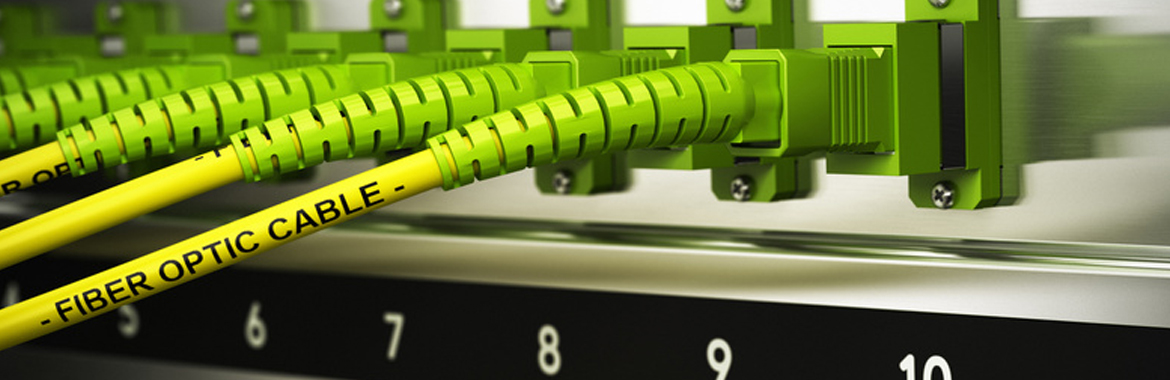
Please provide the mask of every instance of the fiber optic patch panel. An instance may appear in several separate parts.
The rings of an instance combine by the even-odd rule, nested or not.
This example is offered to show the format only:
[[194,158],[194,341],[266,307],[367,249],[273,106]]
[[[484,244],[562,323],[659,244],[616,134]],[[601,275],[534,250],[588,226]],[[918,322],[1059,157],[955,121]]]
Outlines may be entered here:
[[201,377],[488,378],[1040,378],[1165,377],[1162,343],[1170,330],[1167,212],[1166,112],[1169,5],[1135,1],[955,0],[621,0],[381,0],[79,1],[0,4],[0,287],[0,372],[4,378],[150,377],[180,373]]

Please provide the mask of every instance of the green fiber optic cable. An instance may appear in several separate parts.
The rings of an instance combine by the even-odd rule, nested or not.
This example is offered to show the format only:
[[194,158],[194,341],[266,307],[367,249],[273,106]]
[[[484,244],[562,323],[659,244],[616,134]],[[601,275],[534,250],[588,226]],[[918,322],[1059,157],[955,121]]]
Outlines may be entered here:
[[439,163],[443,178],[443,188],[448,190],[470,183],[530,167],[631,149],[685,146],[696,144],[728,142],[737,136],[743,124],[754,116],[754,94],[734,68],[724,63],[703,63],[660,70],[621,78],[579,88],[540,100],[470,123],[432,138],[426,144]]
[[[385,85],[400,75],[417,75],[434,72],[438,69],[455,69],[485,64],[485,58],[480,53],[445,53],[434,55],[413,55],[394,58],[375,55],[353,59],[351,63],[297,68],[256,75],[189,89],[143,102],[92,118],[57,132],[57,141],[0,161],[0,192],[7,194],[45,182],[66,173],[79,176],[121,164],[184,151],[195,152],[226,143],[230,134],[261,124],[267,120],[362,90]],[[435,96],[428,95],[422,102],[426,103]]]
[[247,181],[257,181],[300,170],[323,162],[350,158],[397,150],[421,147],[428,138],[474,120],[543,95],[543,90],[527,67],[521,64],[499,64],[466,69],[413,79],[347,96],[272,120],[259,127],[239,132],[231,137],[232,148],[236,151]]
[[[188,90],[111,113],[61,131],[58,135],[58,141],[71,173],[82,175],[99,169],[185,149],[204,150],[227,142],[231,134],[260,125],[265,121],[372,87],[385,85],[351,78],[347,65],[325,65],[281,71],[242,78]],[[417,102],[423,107],[442,110],[444,101],[438,101],[449,89],[443,88],[419,87],[419,91],[431,91],[423,95],[386,98],[394,102],[380,102],[387,92],[376,87],[367,94],[368,101],[362,101],[363,111],[350,107],[353,117],[348,123],[361,123],[352,119],[365,115],[373,115],[378,120],[395,120],[391,116],[376,113],[400,102],[403,108]],[[464,59],[440,59],[442,65],[475,66],[481,61]],[[399,136],[382,136],[380,132],[378,137],[390,141]],[[283,131],[264,131],[279,137]],[[367,103],[372,108],[364,112]],[[443,117],[434,120],[445,122]],[[390,86],[412,86],[403,84]]]
[[0,112],[5,116],[0,118],[0,151],[25,149],[51,141],[56,132],[75,123],[144,101],[192,87],[224,80],[222,70],[200,70],[187,66],[161,66],[147,68],[133,69],[72,79],[62,82],[6,95],[0,99]]
[[266,73],[194,88],[141,103],[90,119],[58,132],[57,139],[72,174],[81,175],[120,164],[189,149],[205,149],[224,143],[228,135],[283,114],[307,107],[317,102],[334,98],[357,91],[345,65],[322,65]]
[[427,137],[446,131],[452,126],[489,115],[542,96],[543,91],[527,68],[520,64],[502,64],[460,70],[413,79],[347,96],[267,122],[262,126],[239,132],[231,137],[232,145],[160,170],[45,213],[0,231],[0,269],[7,266],[189,197],[238,180],[256,180],[276,175],[278,170],[289,171],[302,169],[322,162],[396,150],[422,147]]

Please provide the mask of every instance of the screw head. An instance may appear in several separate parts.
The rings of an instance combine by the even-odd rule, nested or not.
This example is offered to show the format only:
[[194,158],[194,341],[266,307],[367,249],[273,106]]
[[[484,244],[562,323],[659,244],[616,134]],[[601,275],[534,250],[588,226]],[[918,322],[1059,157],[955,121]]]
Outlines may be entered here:
[[725,0],[725,4],[728,8],[730,10],[734,12],[739,12],[745,7],[747,0]]
[[561,170],[554,174],[552,178],[552,184],[554,189],[557,193],[562,195],[569,194],[572,188],[572,173],[566,170]]
[[949,5],[950,1],[951,0],[928,0],[934,7],[939,8],[944,8]]
[[952,185],[947,182],[940,182],[935,185],[931,191],[931,198],[934,205],[940,209],[948,209],[954,206],[955,191]]
[[560,14],[564,12],[567,0],[546,0],[546,6],[549,12],[555,15]]
[[236,9],[237,15],[240,19],[247,20],[251,19],[255,13],[255,6],[251,0],[241,0],[238,4]]
[[750,177],[744,176],[740,176],[733,179],[730,184],[730,190],[733,199],[740,202],[745,202],[750,200],[752,196],[752,181]]
[[106,10],[107,12],[107,18],[110,22],[114,23],[118,23],[123,20],[124,12],[123,5],[119,2],[111,2]]
[[396,19],[400,17],[402,12],[403,4],[402,0],[385,0],[384,5],[384,11],[386,16],[391,19]]

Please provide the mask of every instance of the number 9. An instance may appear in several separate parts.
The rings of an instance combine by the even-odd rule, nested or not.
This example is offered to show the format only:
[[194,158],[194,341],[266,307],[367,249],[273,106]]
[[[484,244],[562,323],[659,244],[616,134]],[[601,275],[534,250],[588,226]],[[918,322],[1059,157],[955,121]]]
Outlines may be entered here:
[[[732,361],[732,352],[728,342],[721,338],[716,338],[711,340],[707,348],[707,357],[708,363],[712,370],[718,373],[716,380],[725,380],[729,372]],[[717,358],[717,351],[723,351],[722,359]]]

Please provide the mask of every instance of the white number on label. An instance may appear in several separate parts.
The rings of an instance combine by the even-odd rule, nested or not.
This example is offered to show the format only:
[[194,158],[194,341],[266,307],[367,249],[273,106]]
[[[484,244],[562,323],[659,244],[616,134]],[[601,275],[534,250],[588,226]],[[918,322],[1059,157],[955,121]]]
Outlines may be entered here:
[[2,307],[10,306],[20,302],[19,287],[18,283],[15,281],[9,281],[6,285],[3,298],[3,303]]
[[393,361],[396,359],[404,323],[404,314],[397,312],[384,312],[384,322],[393,326],[393,329],[391,334],[387,356],[388,360]]
[[133,304],[127,304],[118,308],[117,311],[120,317],[118,324],[118,331],[125,339],[132,339],[138,334],[140,327],[140,321],[139,314]]
[[265,322],[260,318],[261,304],[259,301],[253,301],[250,308],[245,325],[245,336],[246,342],[250,348],[257,350],[261,349],[265,346],[267,338],[267,332]]
[[[715,338],[710,341],[707,348],[707,360],[710,368],[717,373],[716,380],[725,380],[730,370],[732,362],[732,352],[728,342],[721,338]],[[722,355],[716,354],[721,351]]]
[[[934,355],[927,359],[923,367],[923,380],[932,380],[935,371],[938,370],[942,375],[943,380],[952,380],[951,370],[946,360],[942,356]],[[899,364],[900,369],[906,373],[906,380],[918,380],[915,371],[915,357],[911,354],[907,354]]]
[[546,376],[555,376],[559,371],[562,363],[561,356],[558,349],[559,343],[559,334],[553,325],[545,324],[540,329],[538,335],[539,348],[538,355],[538,363],[541,370]]

